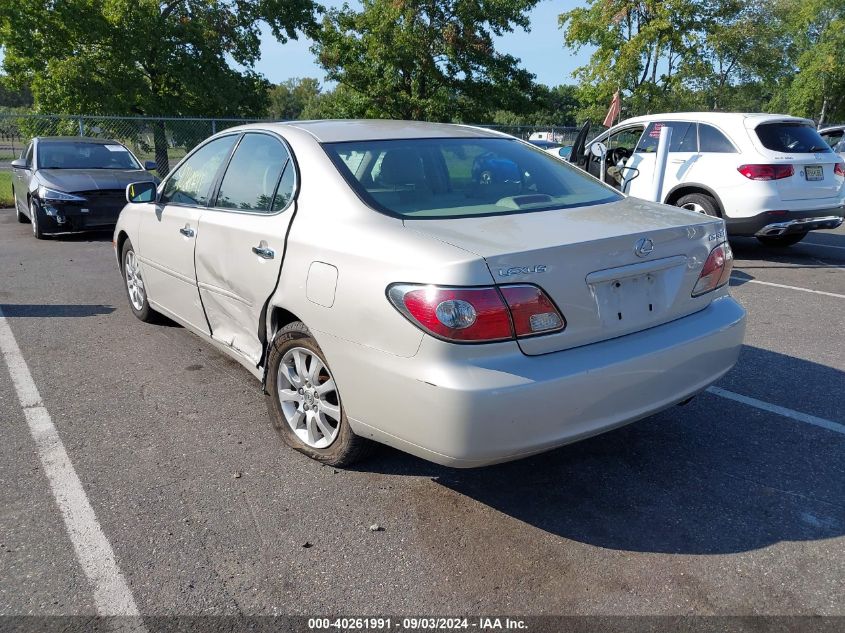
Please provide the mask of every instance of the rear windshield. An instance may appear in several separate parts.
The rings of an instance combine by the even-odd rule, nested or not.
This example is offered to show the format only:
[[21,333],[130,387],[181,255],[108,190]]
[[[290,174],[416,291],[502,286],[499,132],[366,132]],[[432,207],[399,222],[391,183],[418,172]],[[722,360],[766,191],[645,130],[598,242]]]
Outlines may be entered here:
[[800,122],[782,122],[758,125],[755,131],[763,146],[774,151],[789,153],[806,153],[831,152],[830,148],[812,125]]
[[545,152],[511,139],[480,138],[476,139],[410,139],[379,141],[360,141],[325,144],[326,150],[340,171],[362,199],[377,210],[402,217],[425,218],[449,218],[529,212],[600,204],[620,200],[621,196],[582,172]]
[[138,170],[140,166],[129,151],[123,145],[69,141],[41,141],[38,145],[38,168],[43,169],[111,169]]

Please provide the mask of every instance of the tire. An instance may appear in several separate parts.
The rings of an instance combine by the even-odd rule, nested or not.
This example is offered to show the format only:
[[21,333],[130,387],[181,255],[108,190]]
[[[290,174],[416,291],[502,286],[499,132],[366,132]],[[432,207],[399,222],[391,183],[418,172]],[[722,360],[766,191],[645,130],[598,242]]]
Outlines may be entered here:
[[130,240],[128,238],[123,245],[121,256],[121,273],[124,280],[124,286],[127,292],[127,297],[130,308],[135,316],[143,322],[151,323],[156,321],[158,314],[150,307],[147,296],[138,260]]
[[12,198],[14,202],[15,209],[18,223],[25,224],[29,222],[28,218],[25,214],[20,211],[15,192],[14,187],[12,187]]
[[780,236],[757,236],[757,238],[764,246],[781,248],[788,247],[798,243],[806,237],[808,233],[804,232],[802,233],[797,233]]
[[43,227],[45,222],[43,213],[41,210],[40,205],[34,198],[30,198],[29,206],[30,216],[29,220],[32,226],[33,236],[37,239],[45,239],[46,235],[43,230]]
[[[370,455],[375,446],[374,442],[358,436],[352,431],[326,360],[316,341],[303,323],[293,322],[283,328],[273,342],[268,355],[267,396],[268,411],[273,426],[287,445],[317,461],[331,466],[344,467],[352,465]],[[318,387],[332,384],[331,388],[321,392]],[[320,361],[315,367],[314,360]],[[317,379],[313,383],[310,377]]]
[[721,217],[718,204],[712,196],[700,193],[692,193],[683,196],[675,202],[675,206],[698,212],[711,217]]

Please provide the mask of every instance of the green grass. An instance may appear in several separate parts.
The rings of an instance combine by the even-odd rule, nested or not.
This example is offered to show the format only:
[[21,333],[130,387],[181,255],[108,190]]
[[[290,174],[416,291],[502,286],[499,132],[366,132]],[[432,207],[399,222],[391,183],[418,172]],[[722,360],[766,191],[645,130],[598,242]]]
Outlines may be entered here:
[[13,174],[9,171],[0,171],[0,208],[10,208],[14,206],[12,195],[11,180]]

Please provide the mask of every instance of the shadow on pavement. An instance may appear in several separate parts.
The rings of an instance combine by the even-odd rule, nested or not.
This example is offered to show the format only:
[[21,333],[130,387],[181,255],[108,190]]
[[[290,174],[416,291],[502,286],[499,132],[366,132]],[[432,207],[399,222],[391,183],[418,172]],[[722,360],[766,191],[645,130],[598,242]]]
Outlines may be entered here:
[[[817,258],[821,258],[832,263],[845,263],[845,250],[839,250],[845,248],[845,235],[831,232],[818,231],[810,233],[801,243],[788,247],[777,247],[765,246],[754,237],[731,237],[730,242],[733,251],[736,258],[742,260],[757,260],[790,263],[800,263],[805,262],[815,267],[820,267]],[[834,246],[838,248],[825,248],[825,246]],[[741,266],[746,267],[744,261]]]
[[68,317],[86,317],[111,314],[116,309],[111,306],[95,304],[83,305],[59,304],[0,304],[0,310],[5,317],[12,318],[18,317],[41,318]]
[[[826,539],[845,535],[845,439],[842,435],[704,393],[685,407],[676,407],[629,426],[528,459],[476,470],[460,470],[441,467],[388,449],[362,465],[361,470],[400,475],[425,475],[444,487],[548,533],[598,547],[628,551],[703,555],[741,552],[762,548],[779,542]],[[777,366],[777,388],[786,400],[798,384],[779,382],[783,376],[795,375],[802,384],[811,376],[820,384],[845,386],[845,372],[756,348],[746,348],[740,361],[745,380],[729,386],[746,395],[761,398],[747,377]],[[415,509],[417,516],[431,515],[433,523],[445,509],[432,505]],[[840,401],[834,409],[842,411],[842,388],[829,396]]]

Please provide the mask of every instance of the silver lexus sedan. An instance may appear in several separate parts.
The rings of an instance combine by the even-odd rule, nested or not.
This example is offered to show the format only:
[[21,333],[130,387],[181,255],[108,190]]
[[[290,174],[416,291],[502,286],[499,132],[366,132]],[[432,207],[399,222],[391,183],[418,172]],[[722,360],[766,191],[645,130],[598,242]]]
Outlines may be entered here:
[[265,387],[271,421],[288,445],[323,463],[344,466],[364,456],[377,441],[444,465],[472,467],[524,457],[624,425],[689,399],[725,374],[736,361],[744,335],[745,313],[727,291],[733,260],[722,219],[629,198],[530,144],[492,131],[465,126],[391,121],[317,121],[247,125],[214,135],[196,148],[158,185],[149,181],[130,184],[113,239],[132,311],[144,322],[166,314],[245,366]]

